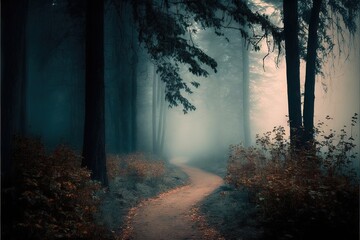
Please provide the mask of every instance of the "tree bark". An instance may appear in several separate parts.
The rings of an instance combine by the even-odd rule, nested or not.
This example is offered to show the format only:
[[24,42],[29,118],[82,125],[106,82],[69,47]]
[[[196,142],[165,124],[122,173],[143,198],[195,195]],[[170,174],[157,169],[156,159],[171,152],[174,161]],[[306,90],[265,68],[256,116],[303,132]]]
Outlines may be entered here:
[[286,65],[287,88],[288,102],[288,109],[290,129],[291,146],[298,147],[300,143],[302,135],[301,131],[302,127],[301,101],[300,84],[300,71],[299,48],[298,31],[299,33],[298,12],[298,0],[283,0],[284,24],[285,43]]
[[105,141],[105,104],[104,100],[105,95],[104,82],[104,0],[87,0],[86,19],[86,69],[85,73],[86,77],[85,96],[85,117],[84,132],[83,155],[83,160],[82,165],[87,167],[92,173],[92,179],[100,181],[103,185],[107,186],[108,182],[106,166]]
[[315,90],[316,62],[317,55],[318,41],[318,36],[317,32],[319,23],[319,17],[322,1],[323,0],[313,0],[313,6],[311,11],[311,15],[309,24],[309,28],[307,48],[306,66],[305,87],[304,106],[303,111],[304,119],[304,139],[305,143],[313,142],[314,134],[314,112]]

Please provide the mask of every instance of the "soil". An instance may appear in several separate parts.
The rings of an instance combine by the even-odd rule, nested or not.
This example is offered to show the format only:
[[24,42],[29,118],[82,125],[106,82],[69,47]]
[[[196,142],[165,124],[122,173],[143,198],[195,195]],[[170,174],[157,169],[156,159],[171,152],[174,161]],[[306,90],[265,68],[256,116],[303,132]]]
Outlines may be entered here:
[[186,164],[182,163],[182,159],[175,159],[171,162],[176,165],[189,176],[190,185],[179,188],[146,201],[134,209],[133,216],[130,222],[131,227],[133,230],[131,239],[148,240],[155,240],[170,239],[174,240],[195,239],[202,239],[201,234],[195,223],[191,218],[191,211],[193,207],[216,189],[223,184],[223,180],[218,176],[200,169],[187,166]]
[[108,229],[117,235],[122,231],[122,228],[127,220],[126,216],[130,210],[146,199],[151,198],[175,188],[187,185],[189,181],[188,176],[178,167],[171,164],[166,164],[164,177],[156,181],[137,181],[124,177],[118,177],[109,183],[109,191],[103,196],[99,211],[97,215],[97,223]]

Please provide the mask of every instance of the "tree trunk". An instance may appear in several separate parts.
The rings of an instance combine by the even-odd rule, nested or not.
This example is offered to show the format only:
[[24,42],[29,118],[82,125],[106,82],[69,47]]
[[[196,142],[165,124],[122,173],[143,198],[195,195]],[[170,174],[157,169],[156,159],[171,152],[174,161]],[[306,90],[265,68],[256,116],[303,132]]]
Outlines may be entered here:
[[299,44],[298,35],[299,30],[298,15],[298,0],[283,0],[284,24],[285,43],[286,65],[287,88],[288,102],[288,109],[290,129],[290,133],[291,145],[295,147],[299,147],[301,136],[302,121],[301,110],[300,76]]
[[135,48],[135,43],[133,42],[137,39],[134,36],[134,30],[132,30],[132,45],[131,43],[133,53],[132,54],[132,67],[131,71],[132,75],[131,84],[131,132],[131,151],[136,151],[137,139],[137,71],[138,59],[137,52]]
[[159,79],[158,88],[158,105],[160,109],[159,111],[158,124],[157,144],[157,153],[160,155],[164,154],[163,153],[163,149],[165,133],[166,116],[166,112],[165,93],[165,86]]
[[162,95],[161,104],[162,109],[163,107],[163,112],[161,120],[162,122],[162,130],[160,138],[160,142],[159,146],[160,152],[162,155],[164,152],[164,148],[165,136],[166,126],[167,112],[166,108],[165,93],[165,86],[163,86],[161,94]]
[[22,134],[24,126],[23,110],[25,102],[22,95],[24,94],[26,69],[25,61],[26,53],[26,20],[28,5],[28,1],[24,0],[7,0],[2,1],[1,16],[1,33],[2,39],[1,43],[2,57],[1,95],[1,162],[2,186],[11,185],[11,181],[7,182],[12,178],[13,172],[13,165],[11,159],[13,138],[15,134]]
[[244,145],[245,147],[249,147],[251,143],[250,126],[250,110],[249,106],[250,102],[249,87],[249,52],[247,48],[247,46],[246,39],[243,39],[242,50],[242,59],[243,81],[243,119],[244,141]]
[[153,153],[154,155],[157,151],[157,140],[156,121],[156,116],[157,98],[157,79],[156,68],[154,65],[153,83],[153,87],[152,106],[152,136],[153,142],[152,140],[153,146]]
[[82,165],[87,167],[92,173],[92,179],[100,181],[104,186],[108,185],[108,181],[106,167],[105,142],[105,121],[104,84],[104,0],[92,0],[87,1],[86,18],[86,67],[85,106],[84,142],[83,145],[83,160]]
[[317,55],[318,41],[318,36],[317,32],[319,23],[319,15],[321,7],[322,0],[313,0],[313,6],[311,11],[311,15],[309,24],[309,28],[307,48],[306,67],[305,86],[304,107],[303,111],[304,119],[304,141],[307,143],[313,142],[314,132],[314,112],[315,90],[316,62]]
[[17,134],[23,134],[25,126],[25,117],[23,114],[25,112],[26,72],[26,27],[28,7],[28,0],[3,0],[1,3],[1,94],[1,208],[2,210],[1,214],[2,232],[1,237],[6,238],[12,238],[14,217],[17,208],[15,200],[14,177],[16,176],[15,167],[12,159],[12,155],[14,150],[14,136]]

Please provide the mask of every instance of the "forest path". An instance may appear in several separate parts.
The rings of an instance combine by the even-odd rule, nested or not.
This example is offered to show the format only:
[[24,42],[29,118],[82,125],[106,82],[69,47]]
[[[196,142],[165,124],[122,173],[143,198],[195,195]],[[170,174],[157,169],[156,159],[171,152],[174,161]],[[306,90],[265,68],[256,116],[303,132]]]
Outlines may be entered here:
[[171,162],[179,167],[189,176],[190,184],[169,192],[147,201],[136,209],[131,224],[133,228],[133,239],[140,240],[180,240],[201,239],[201,235],[191,218],[190,213],[191,208],[197,203],[203,199],[221,185],[224,181],[220,177],[211,173],[203,171],[197,168],[190,167],[185,164],[178,161],[180,159],[175,159]]

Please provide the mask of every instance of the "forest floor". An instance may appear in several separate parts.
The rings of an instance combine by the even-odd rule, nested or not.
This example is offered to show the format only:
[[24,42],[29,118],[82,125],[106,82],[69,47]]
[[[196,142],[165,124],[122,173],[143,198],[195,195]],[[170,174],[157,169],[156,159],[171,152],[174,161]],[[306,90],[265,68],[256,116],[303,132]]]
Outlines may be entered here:
[[264,229],[256,219],[257,212],[254,205],[248,201],[248,194],[243,191],[239,191],[229,185],[224,183],[222,178],[226,170],[225,162],[212,160],[210,164],[204,164],[202,160],[186,162],[186,159],[175,159],[167,165],[164,175],[160,180],[154,182],[150,181],[133,182],[126,178],[117,178],[110,183],[110,189],[101,206],[101,212],[98,219],[101,225],[104,225],[116,235],[116,239],[127,240],[133,239],[148,240],[154,239],[209,240],[240,239],[245,240],[259,240],[264,238]]
[[[230,240],[254,240],[273,239],[265,234],[264,227],[258,219],[258,209],[254,203],[250,201],[249,193],[245,190],[241,190],[237,189],[231,185],[225,183],[218,188],[196,205],[198,214],[203,217],[207,229],[215,229],[217,235],[208,237],[206,239],[216,240],[220,239],[219,236],[223,239]],[[220,156],[218,156],[210,159],[202,158],[190,162],[191,166],[202,169],[205,171],[213,173],[223,178],[226,176],[227,168],[227,160]]]
[[188,175],[190,184],[173,190],[142,202],[136,207],[131,210],[128,217],[127,226],[128,231],[124,234],[123,239],[145,239],[149,240],[154,239],[158,240],[165,239],[204,239],[204,231],[201,231],[201,221],[199,222],[199,217],[194,209],[197,204],[216,189],[223,184],[222,178],[211,173],[196,168],[190,167],[176,160],[171,161]]
[[189,183],[189,178],[180,168],[172,164],[166,164],[164,175],[162,178],[155,180],[146,180],[138,181],[125,176],[117,177],[109,182],[109,189],[102,199],[100,207],[100,210],[97,215],[97,223],[112,231],[116,235],[120,235],[124,225],[126,225],[128,212],[133,208],[146,199],[152,198],[162,193],[170,191],[186,185]]

